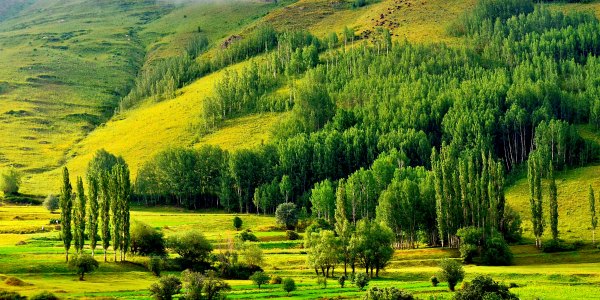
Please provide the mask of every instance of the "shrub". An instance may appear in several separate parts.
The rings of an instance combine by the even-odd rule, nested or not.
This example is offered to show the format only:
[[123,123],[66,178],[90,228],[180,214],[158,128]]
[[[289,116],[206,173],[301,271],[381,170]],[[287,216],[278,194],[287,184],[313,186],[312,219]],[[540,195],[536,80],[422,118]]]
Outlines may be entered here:
[[59,298],[50,292],[46,291],[44,291],[42,292],[37,294],[31,297],[30,296],[30,300],[58,300]]
[[472,281],[462,289],[455,294],[454,299],[457,300],[467,300],[500,299],[518,299],[514,294],[510,292],[508,287],[504,285],[494,281],[491,277],[487,276],[478,276]]
[[500,266],[506,266],[512,263],[513,256],[511,251],[506,242],[502,236],[497,236],[491,238],[486,241],[485,246],[483,250],[482,257],[482,262],[487,265]]
[[291,292],[295,291],[296,289],[295,281],[291,278],[284,278],[282,282],[282,289],[287,292],[288,296],[289,296]]
[[279,276],[275,276],[271,277],[269,284],[270,283],[271,284],[281,284],[282,282],[282,278]]
[[58,210],[59,206],[59,198],[53,195],[48,195],[45,199],[43,203],[44,208],[46,208],[50,213],[54,213],[54,211]]
[[448,282],[449,289],[454,292],[456,284],[464,279],[465,273],[462,265],[458,262],[454,260],[448,259],[442,259],[439,265],[440,269],[438,276],[441,279]]
[[503,225],[501,229],[503,236],[507,243],[517,243],[521,241],[522,237],[521,218],[518,212],[517,212],[508,205],[505,209],[504,216]]
[[219,276],[226,279],[246,280],[250,279],[251,275],[258,271],[264,271],[261,267],[253,265],[248,265],[239,263],[237,264],[226,264],[221,267]]
[[148,270],[154,274],[155,276],[159,277],[163,268],[162,263],[162,258],[160,257],[158,257],[154,256],[156,257],[151,257],[148,263]]
[[91,256],[87,254],[82,254],[72,258],[69,262],[69,268],[74,269],[79,276],[79,280],[82,281],[84,280],[84,276],[86,273],[90,273],[94,271],[99,267],[99,263]]
[[153,255],[158,256],[162,256],[166,254],[165,249],[165,242],[162,233],[146,224],[141,222],[133,222],[131,230],[131,251],[136,254],[144,256]]
[[460,256],[463,261],[463,263],[472,263],[475,256],[477,256],[479,250],[477,246],[472,244],[462,243],[459,248]]
[[10,291],[6,291],[0,290],[0,300],[24,300],[28,298],[15,292]]
[[578,248],[573,244],[571,244],[560,241],[553,240],[549,240],[549,241],[543,243],[542,246],[542,251],[546,253],[563,252],[574,251]]
[[0,190],[6,195],[17,195],[21,184],[21,173],[12,167],[4,170],[0,173]]
[[242,219],[238,216],[235,216],[233,219],[233,225],[236,230],[240,230],[243,224],[243,223]]
[[358,287],[361,292],[366,286],[368,286],[370,279],[367,273],[357,273],[354,277],[353,283]]
[[167,245],[180,256],[184,266],[194,268],[199,264],[205,262],[208,258],[213,249],[211,244],[204,235],[196,231],[188,231],[170,236],[167,241]]
[[252,280],[258,287],[260,290],[261,285],[266,284],[269,282],[269,276],[265,274],[265,273],[261,271],[256,271],[251,277],[250,275],[250,280]]
[[326,289],[327,287],[327,277],[323,276],[317,276],[317,285],[321,286]]
[[439,284],[439,280],[438,280],[437,276],[433,275],[430,279],[430,281],[433,287],[435,287]]
[[150,288],[150,292],[153,298],[159,300],[171,300],[173,297],[173,295],[180,293],[182,285],[181,281],[176,277],[172,275],[168,275],[160,279],[158,283],[152,284]]
[[298,215],[295,203],[281,203],[277,208],[275,214],[277,223],[284,226],[289,230],[294,229],[298,222]]
[[344,288],[345,283],[346,279],[346,276],[343,275],[338,278],[338,282],[341,288]]
[[300,239],[300,235],[295,231],[291,230],[287,230],[286,232],[286,236],[287,240],[298,240]]
[[257,242],[260,240],[248,229],[246,229],[246,230],[238,234],[237,237],[243,242],[249,241],[252,242]]
[[261,266],[263,263],[263,253],[261,248],[255,243],[245,243],[244,245],[244,249],[242,250],[242,254],[246,263],[247,264],[251,266]]
[[394,287],[384,287],[386,288],[371,287],[366,293],[363,298],[365,300],[411,300],[415,299],[411,293],[400,290]]
[[203,274],[186,270],[181,274],[185,283],[185,295],[184,299],[225,299],[225,292],[232,288],[224,281],[218,277],[214,271],[210,270]]

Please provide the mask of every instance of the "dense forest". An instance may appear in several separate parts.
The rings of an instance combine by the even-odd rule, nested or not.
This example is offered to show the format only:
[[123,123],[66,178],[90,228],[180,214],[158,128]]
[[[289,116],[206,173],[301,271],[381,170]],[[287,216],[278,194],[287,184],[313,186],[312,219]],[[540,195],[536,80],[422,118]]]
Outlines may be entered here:
[[[327,39],[319,39],[306,32],[277,32],[269,27],[258,28],[253,36],[225,50],[199,68],[199,72],[213,71],[245,58],[257,56],[244,70],[228,72],[216,86],[216,94],[204,104],[204,131],[211,131],[227,118],[264,111],[290,111],[290,117],[277,126],[276,139],[255,149],[229,152],[210,146],[194,149],[175,148],[160,153],[141,168],[135,182],[136,200],[147,205],[166,204],[195,209],[216,207],[242,213],[274,213],[279,204],[291,202],[332,224],[340,214],[353,225],[362,219],[383,221],[393,231],[398,247],[412,247],[418,239],[433,244],[457,246],[460,228],[474,227],[490,235],[500,231],[508,240],[517,215],[505,204],[504,188],[509,174],[522,172],[532,152],[538,168],[528,170],[548,179],[551,171],[585,164],[598,159],[598,148],[578,135],[577,124],[589,124],[600,129],[600,59],[600,22],[592,14],[555,12],[529,1],[482,0],[473,11],[450,26],[449,32],[464,39],[466,47],[449,47],[443,44],[417,45],[406,42],[393,42],[386,30],[378,30],[367,40],[359,40],[353,31],[346,28],[340,36],[333,32]],[[290,88],[285,94],[276,91],[285,86]]]

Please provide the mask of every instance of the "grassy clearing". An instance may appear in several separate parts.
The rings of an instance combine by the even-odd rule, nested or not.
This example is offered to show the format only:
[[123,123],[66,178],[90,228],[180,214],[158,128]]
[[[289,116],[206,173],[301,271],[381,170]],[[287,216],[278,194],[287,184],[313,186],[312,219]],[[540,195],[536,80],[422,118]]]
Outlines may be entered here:
[[[17,290],[26,295],[32,295],[45,289],[66,298],[97,297],[112,297],[128,299],[150,299],[146,288],[157,279],[136,263],[102,263],[98,271],[85,277],[87,281],[81,282],[66,267],[57,231],[32,234],[0,233],[0,289]],[[600,290],[600,250],[590,250],[568,253],[542,254],[531,245],[513,246],[516,258],[514,266],[504,267],[466,266],[467,281],[480,274],[488,274],[507,284],[514,283],[519,287],[511,289],[522,299],[564,299],[566,294],[571,299],[594,299]],[[329,279],[327,288],[318,286],[313,271],[305,266],[306,255],[301,247],[302,241],[286,241],[282,230],[272,231],[275,226],[273,216],[242,215],[245,229],[252,229],[260,240],[265,253],[265,269],[268,274],[295,278],[299,289],[291,295],[293,299],[319,299],[339,296],[350,299],[360,298],[364,294],[350,283],[344,288],[340,288],[335,279]],[[393,286],[408,290],[422,298],[433,296],[437,299],[451,299],[452,294],[447,291],[447,286],[443,283],[433,288],[427,280],[437,271],[437,261],[442,258],[457,258],[459,253],[455,250],[432,248],[396,251],[392,262],[380,277],[371,281],[370,286]],[[136,208],[132,212],[132,220],[139,220],[161,229],[168,235],[182,230],[195,229],[202,231],[215,243],[231,237],[236,233],[232,225],[233,214],[218,212],[194,212],[172,208]],[[36,206],[0,206],[0,228],[34,226],[55,216]],[[233,289],[228,297],[232,299],[288,298],[278,285],[267,285],[259,290],[249,280],[229,281]],[[9,276],[17,277],[29,285],[20,287],[8,286],[3,281]],[[334,272],[338,275],[344,271],[339,265]],[[140,262],[145,259],[134,257],[131,261]],[[24,240],[25,244],[15,245]]]

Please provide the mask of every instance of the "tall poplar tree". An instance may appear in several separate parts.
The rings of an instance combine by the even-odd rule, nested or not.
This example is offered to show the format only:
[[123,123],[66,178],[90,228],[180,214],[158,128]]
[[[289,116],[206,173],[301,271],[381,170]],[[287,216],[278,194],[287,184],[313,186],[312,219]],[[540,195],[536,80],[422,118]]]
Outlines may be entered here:
[[590,211],[591,221],[592,233],[593,243],[595,243],[595,231],[597,227],[597,219],[595,205],[595,200],[594,191],[591,185],[589,187],[589,201]]
[[121,241],[120,229],[121,227],[121,217],[119,208],[119,196],[120,176],[118,176],[119,166],[115,165],[112,170],[109,182],[110,207],[111,217],[111,235],[114,254],[114,262],[117,262],[117,253],[119,249],[120,251]]
[[101,172],[99,178],[99,212],[101,223],[100,225],[101,233],[102,246],[104,254],[104,261],[107,262],[107,251],[110,245],[111,240],[110,227],[110,211],[111,205],[110,184],[110,180],[107,172]]
[[78,254],[82,252],[85,244],[86,213],[86,199],[83,185],[83,181],[81,177],[77,177],[77,181],[76,186],[77,190],[76,195],[76,199],[73,219],[74,227],[74,243],[75,249]]
[[92,257],[94,256],[97,243],[98,220],[99,212],[99,185],[97,175],[96,173],[94,176],[88,177],[88,209],[87,214],[88,218],[87,222],[88,228],[88,237],[90,241],[90,246],[92,253]]
[[61,207],[61,235],[63,242],[67,263],[69,258],[69,250],[71,246],[72,236],[71,228],[72,208],[73,205],[72,200],[72,187],[70,182],[68,169],[65,166],[63,169],[63,181],[61,189],[60,205]]
[[554,168],[552,163],[550,163],[549,172],[550,181],[549,186],[549,194],[550,216],[550,221],[552,236],[554,241],[558,241],[558,216],[559,218],[558,212],[557,189],[554,173]]

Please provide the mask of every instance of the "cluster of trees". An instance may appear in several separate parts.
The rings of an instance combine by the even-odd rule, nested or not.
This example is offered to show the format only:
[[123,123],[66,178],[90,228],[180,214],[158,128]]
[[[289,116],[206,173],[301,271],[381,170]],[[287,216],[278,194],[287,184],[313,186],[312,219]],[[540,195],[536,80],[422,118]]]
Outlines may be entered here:
[[3,191],[4,196],[13,195],[17,194],[19,190],[21,184],[22,176],[20,172],[13,167],[9,167],[11,168],[6,168],[0,171],[0,191]]
[[72,242],[78,256],[84,253],[86,237],[93,256],[99,241],[104,252],[104,260],[107,261],[107,251],[112,243],[114,254],[114,261],[117,262],[117,251],[120,251],[120,260],[124,260],[130,246],[130,216],[129,207],[132,197],[132,190],[128,166],[121,157],[117,157],[103,150],[99,150],[89,164],[87,174],[88,189],[86,195],[81,177],[77,177],[75,193],[71,184],[68,168],[64,167],[60,194],[61,224],[61,236],[65,250],[66,261],[69,262],[69,252]]
[[[153,204],[171,203],[193,208],[219,207],[240,212],[273,213],[280,203],[290,202],[333,224],[336,212],[343,210],[350,224],[355,225],[362,219],[382,222],[393,231],[395,247],[414,247],[418,241],[459,247],[458,229],[468,227],[480,228],[482,237],[502,236],[509,241],[518,236],[519,218],[505,206],[504,192],[505,174],[528,161],[531,153],[544,157],[543,168],[563,169],[598,159],[598,149],[581,137],[572,123],[598,123],[597,100],[600,96],[596,83],[600,70],[595,54],[600,50],[595,29],[599,21],[591,15],[576,13],[568,16],[533,6],[532,2],[487,0],[479,3],[462,32],[474,47],[452,48],[441,45],[413,45],[406,42],[393,44],[383,31],[373,46],[363,43],[349,47],[347,43],[354,43],[354,32],[345,29],[341,39],[334,33],[322,42],[305,33],[265,34],[276,38],[270,46],[263,67],[251,67],[236,75],[229,75],[218,88],[218,98],[229,105],[218,105],[220,118],[259,109],[273,87],[289,81],[292,112],[289,118],[277,126],[274,140],[255,149],[230,152],[211,150],[210,158],[198,158],[198,150],[170,150],[161,154],[142,168],[135,187],[141,198]],[[293,57],[299,58],[307,67],[294,67]],[[316,53],[326,48],[330,49],[319,58]],[[563,33],[573,38],[558,39]]]

